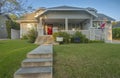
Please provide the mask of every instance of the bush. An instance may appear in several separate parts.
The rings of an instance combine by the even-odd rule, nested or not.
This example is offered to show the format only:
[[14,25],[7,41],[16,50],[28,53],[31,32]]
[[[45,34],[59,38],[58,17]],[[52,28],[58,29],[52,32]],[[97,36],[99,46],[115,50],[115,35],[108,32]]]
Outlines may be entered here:
[[[76,32],[75,34],[71,35],[65,32],[57,32],[53,34],[54,40],[56,40],[56,37],[63,37],[63,43],[69,43],[70,42],[75,43],[75,40],[75,39],[79,39],[78,40],[76,43],[88,43],[89,42],[89,38],[88,40],[85,35],[84,35],[80,32]],[[80,39],[80,42],[79,41]]]
[[6,28],[8,36],[8,38],[11,38],[11,21],[6,21]]
[[52,33],[54,34],[52,35],[55,41],[56,41],[56,37],[60,36],[59,35],[59,32],[54,32],[56,33]]
[[81,40],[77,43],[88,43],[89,42],[89,38],[88,40],[85,35],[84,35],[80,32],[76,31],[78,32],[74,32],[76,33],[72,35],[71,40],[72,43],[74,43],[76,42],[74,41],[77,37],[78,38]]
[[37,29],[32,28],[34,29],[29,30],[27,36],[29,42],[34,43],[36,39],[38,34],[36,30]]
[[104,41],[98,40],[90,40],[89,43],[104,43]]
[[22,38],[24,40],[28,39],[27,35],[23,35]]
[[56,42],[56,37],[63,37],[63,43],[69,43],[70,41],[70,35],[68,33],[64,32],[57,32],[53,34],[54,39]]
[[120,28],[114,28],[113,27],[112,32],[113,39],[120,39]]

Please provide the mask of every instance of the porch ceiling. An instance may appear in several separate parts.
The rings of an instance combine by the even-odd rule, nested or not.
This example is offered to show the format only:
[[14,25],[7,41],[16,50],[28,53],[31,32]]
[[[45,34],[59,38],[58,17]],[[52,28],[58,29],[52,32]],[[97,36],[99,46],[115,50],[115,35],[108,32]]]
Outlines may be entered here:
[[[47,23],[65,23],[65,19],[45,19],[44,22]],[[68,22],[71,23],[80,23],[85,21],[86,20],[88,19],[68,19]]]

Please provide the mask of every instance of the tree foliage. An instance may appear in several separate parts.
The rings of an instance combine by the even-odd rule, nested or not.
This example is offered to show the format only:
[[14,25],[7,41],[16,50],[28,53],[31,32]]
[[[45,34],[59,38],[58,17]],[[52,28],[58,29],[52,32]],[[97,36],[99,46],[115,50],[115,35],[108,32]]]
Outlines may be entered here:
[[114,28],[113,27],[112,32],[113,39],[120,39],[120,28]]
[[1,13],[5,14],[3,13],[7,14],[12,13],[17,14],[21,14],[26,12],[27,10],[28,12],[28,8],[30,10],[31,9],[32,11],[32,7],[28,6],[27,5],[27,0],[0,0],[0,13]]
[[20,24],[11,20],[7,20],[9,21],[6,21],[6,27],[8,35],[8,38],[11,38],[11,29],[20,30]]

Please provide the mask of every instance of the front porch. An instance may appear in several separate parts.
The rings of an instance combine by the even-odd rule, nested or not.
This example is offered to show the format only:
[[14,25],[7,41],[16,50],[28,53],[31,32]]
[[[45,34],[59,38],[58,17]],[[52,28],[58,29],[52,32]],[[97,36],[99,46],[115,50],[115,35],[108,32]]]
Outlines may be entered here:
[[64,31],[68,32],[72,31],[71,32],[83,30],[89,30],[90,27],[92,27],[92,20],[90,19],[76,19],[70,18],[72,19],[68,18],[70,19],[66,18],[64,19],[44,19],[40,20],[39,24],[38,28],[39,26],[39,30],[37,31],[41,31],[43,32],[39,32],[39,34],[40,36],[45,35],[51,35],[56,32],[60,31]]

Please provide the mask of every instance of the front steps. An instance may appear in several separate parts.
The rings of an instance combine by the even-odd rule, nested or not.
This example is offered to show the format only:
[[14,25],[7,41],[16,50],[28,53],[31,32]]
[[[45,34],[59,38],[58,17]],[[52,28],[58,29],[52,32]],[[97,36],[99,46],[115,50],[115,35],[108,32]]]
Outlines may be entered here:
[[52,72],[53,60],[53,48],[51,44],[47,45],[42,45],[35,49],[29,53],[27,55],[27,59],[23,60],[21,64],[22,67],[14,73],[14,78],[52,78],[52,74],[53,70]]
[[35,42],[35,44],[41,45],[42,44],[53,44],[54,42],[53,36],[51,35],[46,35],[42,36],[38,36]]
[[52,78],[52,67],[31,67],[33,68],[29,67],[30,68],[25,67],[27,68],[21,68],[15,73],[14,78]]
[[52,59],[50,58],[45,59],[47,58],[44,59],[42,58],[38,59],[25,59],[22,63],[22,67],[34,67],[47,66],[52,66]]

